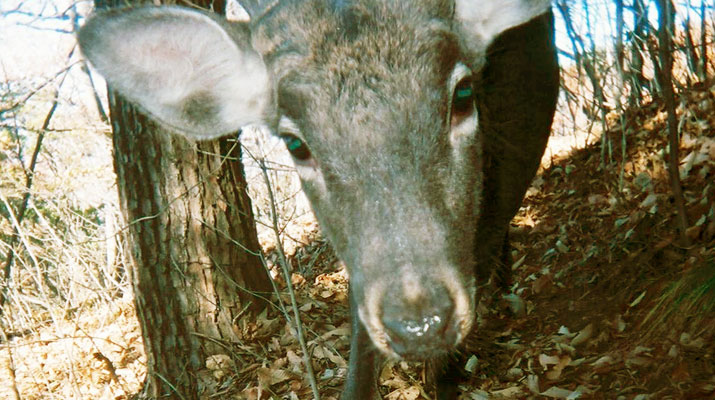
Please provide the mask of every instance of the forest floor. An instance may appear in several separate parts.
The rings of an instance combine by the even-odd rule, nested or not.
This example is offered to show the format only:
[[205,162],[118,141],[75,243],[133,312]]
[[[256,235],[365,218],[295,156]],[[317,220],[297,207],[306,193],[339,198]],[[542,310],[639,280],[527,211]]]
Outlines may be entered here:
[[[655,106],[646,107],[626,120],[625,158],[621,156],[621,130],[610,131],[613,162],[602,167],[600,143],[564,156],[556,156],[538,175],[512,225],[513,279],[510,294],[497,301],[485,302],[480,306],[480,324],[463,353],[466,378],[460,387],[462,399],[592,398],[597,399],[715,399],[715,88],[687,92],[687,107],[679,109],[681,136],[681,170],[689,224],[687,246],[679,237],[664,157],[667,139],[665,111]],[[143,379],[145,358],[130,296],[126,296],[99,314],[78,316],[66,326],[65,340],[57,340],[58,331],[15,339],[13,349],[15,371],[25,399],[57,398],[127,399],[138,390]],[[297,296],[315,374],[323,399],[337,399],[343,383],[349,347],[347,276],[327,244],[316,233],[314,224],[307,224],[301,246],[289,250]],[[238,323],[243,340],[226,353],[207,360],[207,392],[219,399],[311,399],[295,332],[282,313],[272,309],[255,318],[245,318]],[[422,364],[388,361],[380,371],[380,389],[388,400],[428,399]],[[9,382],[10,357],[0,353],[0,382]],[[67,357],[73,354],[73,368],[53,369],[57,358]],[[110,321],[109,327],[99,332],[91,327],[98,320]],[[0,383],[0,398],[11,398],[6,385]],[[269,248],[267,259],[276,261]]]

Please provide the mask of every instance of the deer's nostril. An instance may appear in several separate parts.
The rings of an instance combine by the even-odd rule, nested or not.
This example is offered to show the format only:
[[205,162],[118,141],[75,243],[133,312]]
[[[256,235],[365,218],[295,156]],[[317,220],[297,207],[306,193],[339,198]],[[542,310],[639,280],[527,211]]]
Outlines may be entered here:
[[396,296],[386,293],[382,301],[382,313],[381,320],[388,338],[388,342],[393,351],[402,357],[413,358],[421,358],[444,351],[455,344],[457,334],[453,316],[454,312],[454,304],[447,289],[441,286],[432,289],[418,299],[414,299],[409,296],[401,295]]

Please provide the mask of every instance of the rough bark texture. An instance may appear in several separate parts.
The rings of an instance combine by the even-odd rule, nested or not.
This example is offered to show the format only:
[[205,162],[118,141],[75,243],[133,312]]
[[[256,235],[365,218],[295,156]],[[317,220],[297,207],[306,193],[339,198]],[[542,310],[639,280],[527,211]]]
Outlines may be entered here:
[[681,242],[684,247],[691,247],[690,241],[686,234],[688,225],[686,210],[678,166],[680,160],[679,153],[679,143],[675,99],[672,78],[673,61],[671,51],[671,44],[670,39],[673,35],[674,8],[670,0],[660,0],[656,2],[658,9],[659,20],[658,35],[659,39],[658,54],[661,66],[658,75],[668,117],[669,154],[668,167],[671,188],[677,212],[677,219]]
[[240,161],[240,145],[232,138],[196,144],[162,130],[120,98],[110,94],[110,106],[114,143],[114,155],[121,209],[128,224],[130,272],[147,358],[147,376],[144,391],[139,397],[198,399],[201,391],[201,371],[208,356],[227,352],[221,344],[239,341],[239,333],[236,329],[236,319],[250,304],[260,308],[262,302],[248,292],[267,292],[271,290],[269,277],[258,256],[259,247],[242,165]]
[[633,24],[633,37],[631,41],[631,56],[630,75],[631,89],[629,99],[629,105],[634,108],[641,103],[642,97],[642,90],[647,86],[647,81],[643,74],[644,61],[642,52],[645,47],[647,22],[643,0],[634,0],[634,4],[633,13],[634,17]]
[[269,278],[258,257],[258,244],[249,200],[247,196],[238,146],[228,140],[215,141],[196,145],[158,129],[129,105],[114,97],[111,102],[115,163],[122,210],[129,224],[131,274],[148,361],[147,394],[153,398],[171,394],[173,385],[186,398],[197,396],[197,372],[203,367],[207,356],[226,352],[217,342],[230,342],[239,340],[234,321],[249,302],[257,300],[246,291],[270,291]]

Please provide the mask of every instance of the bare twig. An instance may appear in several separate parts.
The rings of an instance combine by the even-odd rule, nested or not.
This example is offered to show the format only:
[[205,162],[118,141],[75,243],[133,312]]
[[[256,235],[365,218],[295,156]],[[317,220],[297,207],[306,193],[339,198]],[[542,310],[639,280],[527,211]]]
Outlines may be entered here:
[[15,368],[13,355],[10,344],[8,340],[8,335],[6,334],[4,325],[2,319],[0,319],[0,343],[5,343],[5,347],[7,352],[7,362],[5,366],[9,376],[10,380],[9,385],[11,389],[13,397],[13,400],[21,400],[21,398],[17,385],[16,377],[15,372]]
[[[40,152],[45,135],[59,103],[59,94],[70,68],[66,68],[62,77],[54,92],[52,104],[46,116],[37,138],[30,163],[26,173],[25,191],[23,196],[23,200],[17,213],[17,223],[14,228],[13,235],[10,239],[8,252],[5,265],[3,269],[3,281],[5,286],[0,293],[0,316],[3,314],[4,306],[6,302],[10,276],[14,262],[15,254],[15,245],[19,236],[19,229],[26,213],[30,197],[37,160]],[[75,49],[73,47],[66,59],[70,59]]]
[[[16,110],[27,102],[27,101],[60,76],[62,76],[61,81],[63,82],[69,70],[74,66],[76,62],[67,66],[60,70],[52,77],[46,80],[32,89],[27,94],[17,101],[9,106],[4,108],[0,108],[0,117],[7,112],[11,112]],[[73,49],[69,57],[72,55]],[[61,86],[61,84],[57,86]]]
[[278,218],[275,205],[275,201],[269,177],[267,172],[267,168],[264,161],[259,159],[259,165],[262,171],[270,202],[272,214],[273,230],[276,236],[276,246],[279,256],[279,261],[286,283],[291,301],[297,334],[303,355],[303,361],[305,365],[308,379],[313,392],[314,399],[319,400],[320,398],[318,389],[310,358],[303,334],[303,329],[298,307],[291,279],[291,276],[283,249],[278,226]]

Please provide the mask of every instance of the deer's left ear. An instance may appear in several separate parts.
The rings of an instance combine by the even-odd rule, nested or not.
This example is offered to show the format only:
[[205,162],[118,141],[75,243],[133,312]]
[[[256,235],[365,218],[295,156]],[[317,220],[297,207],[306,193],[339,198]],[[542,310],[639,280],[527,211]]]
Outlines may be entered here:
[[267,70],[260,56],[251,46],[248,26],[235,26],[222,19],[196,11],[178,7],[144,7],[106,12],[92,17],[79,32],[79,42],[83,53],[97,70],[105,77],[109,85],[167,127],[183,135],[196,140],[209,139],[235,132],[246,124],[263,121],[269,101],[269,83]]
[[476,54],[482,54],[493,40],[501,33],[513,27],[521,25],[546,12],[551,6],[550,0],[455,0],[455,19],[459,22],[463,32],[468,36],[467,41],[471,49]]

